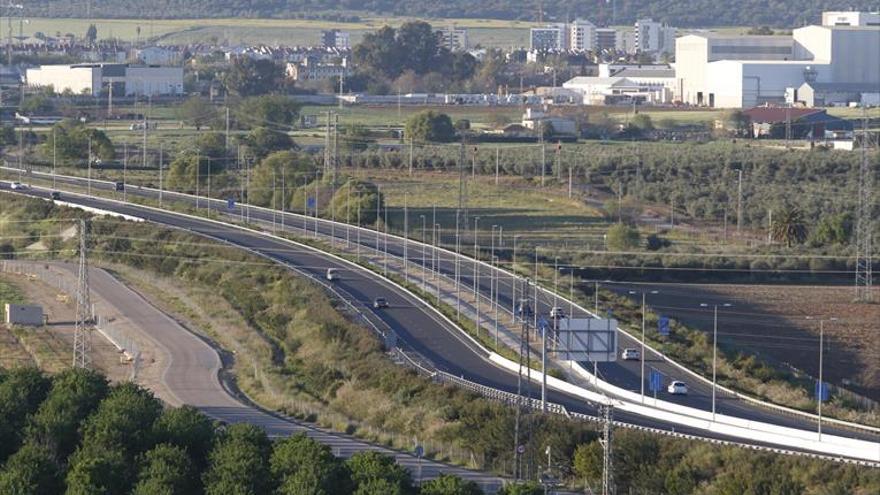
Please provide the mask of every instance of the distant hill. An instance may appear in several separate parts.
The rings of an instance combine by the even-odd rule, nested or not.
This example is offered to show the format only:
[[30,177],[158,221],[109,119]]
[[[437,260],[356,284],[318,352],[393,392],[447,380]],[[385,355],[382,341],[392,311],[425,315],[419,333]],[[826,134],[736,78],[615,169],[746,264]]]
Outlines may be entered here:
[[795,27],[819,22],[822,10],[860,9],[865,10],[878,9],[876,0],[855,0],[844,2],[828,0],[665,0],[529,0],[525,1],[509,0],[448,0],[440,2],[424,0],[152,0],[33,0],[25,3],[25,16],[43,17],[146,18],[255,17],[288,18],[309,18],[356,22],[358,16],[374,14],[444,18],[483,18],[525,20],[538,20],[539,5],[543,5],[545,21],[585,18],[601,25],[618,24],[631,24],[638,18],[648,17],[680,27],[723,26],[750,26]]

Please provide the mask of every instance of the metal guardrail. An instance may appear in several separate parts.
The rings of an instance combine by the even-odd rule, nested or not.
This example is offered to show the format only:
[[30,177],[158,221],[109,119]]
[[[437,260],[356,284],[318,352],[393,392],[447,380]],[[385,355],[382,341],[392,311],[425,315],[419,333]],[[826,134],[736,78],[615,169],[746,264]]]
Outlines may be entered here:
[[[735,442],[727,442],[733,445],[742,445],[747,447],[796,455],[804,455],[818,458],[827,459],[843,462],[857,463],[857,464],[872,466],[878,465],[872,461],[861,461],[819,454],[812,454],[795,451],[746,444],[742,444]],[[478,384],[473,384],[477,386],[474,390],[480,392],[488,394],[489,398],[494,398],[505,397],[506,392],[486,387]],[[649,431],[654,431],[658,433],[666,434],[666,430],[659,430],[633,425],[626,425],[621,422],[621,426],[626,426]],[[691,438],[699,440],[713,440],[698,436],[688,436]],[[262,256],[277,262],[278,260],[261,253],[256,253]],[[457,382],[463,386],[474,387],[468,383],[462,383],[458,378]],[[585,419],[590,418],[591,421],[596,419],[589,416],[582,415],[581,419]],[[314,281],[315,277],[305,274]],[[511,395],[518,398],[515,393]]]

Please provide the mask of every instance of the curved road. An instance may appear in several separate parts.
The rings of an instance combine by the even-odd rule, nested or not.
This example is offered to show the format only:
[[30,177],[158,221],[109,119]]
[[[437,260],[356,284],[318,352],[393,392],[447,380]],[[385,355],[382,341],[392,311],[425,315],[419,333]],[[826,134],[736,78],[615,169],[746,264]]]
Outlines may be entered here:
[[[421,301],[397,290],[379,277],[352,269],[348,264],[330,259],[325,255],[302,248],[293,247],[288,243],[245,231],[235,227],[148,209],[132,205],[123,205],[99,199],[65,195],[64,200],[135,216],[154,222],[178,227],[252,249],[272,258],[294,266],[316,277],[321,277],[327,267],[335,267],[347,272],[338,285],[365,307],[378,294],[386,296],[391,304],[390,309],[376,313],[377,317],[396,332],[404,341],[443,370],[488,386],[511,392],[516,391],[516,375],[500,369],[489,363],[481,351],[460,335],[457,330],[423,306]],[[791,417],[758,407],[743,404],[738,407],[744,417],[776,424],[812,429],[812,422],[806,419]],[[633,424],[728,440],[736,440],[714,433],[681,427],[665,422],[626,413],[618,413],[617,419]],[[548,392],[548,401],[562,404],[571,411],[595,415],[595,408],[578,398],[552,390]],[[869,434],[834,428],[824,428],[825,433],[862,438]],[[253,209],[250,216],[261,215],[271,221],[272,213]],[[410,249],[410,259],[421,261],[421,253]],[[402,255],[402,247],[389,239],[389,250],[399,248]],[[366,232],[361,239],[361,243],[370,244],[370,236]],[[31,195],[47,197],[47,192],[29,191]],[[452,263],[447,260],[448,266],[440,266],[444,272],[451,271]],[[129,194],[153,193],[132,189]],[[107,187],[108,185],[95,182],[92,187]],[[480,288],[488,292],[488,286],[481,283]],[[288,224],[295,224],[294,217],[290,217]],[[330,227],[318,224],[329,231]]]

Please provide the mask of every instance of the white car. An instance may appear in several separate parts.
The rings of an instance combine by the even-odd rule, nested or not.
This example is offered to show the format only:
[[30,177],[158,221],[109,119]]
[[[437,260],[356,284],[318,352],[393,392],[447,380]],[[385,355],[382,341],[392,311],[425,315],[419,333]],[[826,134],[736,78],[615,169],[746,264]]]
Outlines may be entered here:
[[19,182],[12,182],[10,186],[12,190],[21,190],[28,189],[26,185]]
[[565,318],[565,313],[562,307],[552,307],[550,311],[550,318],[553,319],[561,319]]
[[640,350],[633,348],[625,348],[621,353],[621,360],[636,360],[640,359]]
[[338,279],[338,276],[337,269],[333,268],[328,268],[326,272],[326,279],[329,281],[334,281]]
[[684,382],[678,381],[672,381],[669,385],[667,389],[668,393],[674,395],[688,395],[688,390],[687,386]]

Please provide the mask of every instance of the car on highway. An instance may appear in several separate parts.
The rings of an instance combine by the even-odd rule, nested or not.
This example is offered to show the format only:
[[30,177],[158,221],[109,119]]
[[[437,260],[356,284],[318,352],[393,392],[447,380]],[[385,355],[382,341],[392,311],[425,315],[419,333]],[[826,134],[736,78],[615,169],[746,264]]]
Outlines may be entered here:
[[636,360],[640,359],[641,355],[639,350],[634,348],[625,348],[621,353],[621,359],[626,361],[627,360]]
[[333,281],[338,280],[338,270],[335,268],[328,268],[326,272],[326,279],[329,281]]
[[381,309],[388,308],[389,304],[387,300],[383,297],[379,297],[374,299],[373,303],[373,307],[376,309]]
[[517,306],[517,311],[518,315],[522,318],[532,315],[532,310],[528,299],[521,299]]
[[674,395],[688,395],[688,390],[687,386],[684,382],[680,381],[672,381],[667,388],[668,393]]
[[125,190],[125,186],[124,182],[115,182],[115,190],[118,191],[123,191]]
[[26,185],[19,182],[12,182],[9,187],[13,190],[21,190],[28,189]]
[[550,311],[550,318],[553,319],[562,319],[566,317],[564,310],[560,307],[552,307]]
[[61,193],[58,191],[52,191],[51,194],[51,199],[56,200],[60,200],[61,198]]

